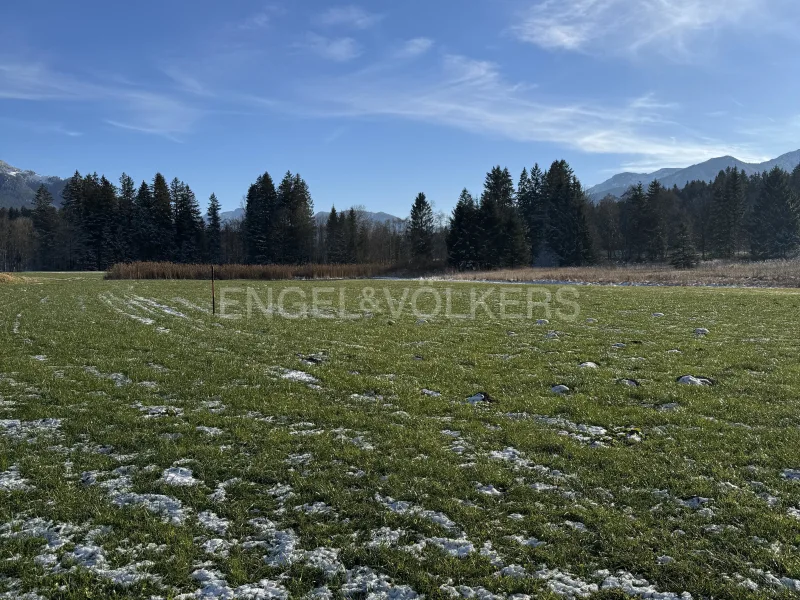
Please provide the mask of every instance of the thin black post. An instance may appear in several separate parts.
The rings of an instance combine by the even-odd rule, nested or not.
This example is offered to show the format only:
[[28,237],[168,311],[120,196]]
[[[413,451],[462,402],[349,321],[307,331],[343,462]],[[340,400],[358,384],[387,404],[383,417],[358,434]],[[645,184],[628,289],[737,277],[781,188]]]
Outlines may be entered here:
[[214,267],[212,263],[211,268],[211,278],[212,300],[212,314],[215,315],[216,313],[215,290],[215,284]]

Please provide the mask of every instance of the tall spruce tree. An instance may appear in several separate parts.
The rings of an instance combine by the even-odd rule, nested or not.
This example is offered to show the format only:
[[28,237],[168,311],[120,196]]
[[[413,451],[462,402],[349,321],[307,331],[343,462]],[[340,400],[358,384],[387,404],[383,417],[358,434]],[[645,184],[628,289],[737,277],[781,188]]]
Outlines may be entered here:
[[424,193],[419,193],[411,208],[408,231],[411,260],[416,265],[424,265],[432,259],[433,249],[434,218],[432,209]]
[[151,245],[154,250],[153,260],[174,260],[174,228],[172,198],[169,185],[161,173],[157,173],[153,179],[152,190],[152,206],[150,218],[152,227],[152,236]]
[[666,191],[660,182],[654,180],[649,184],[646,197],[643,220],[646,254],[649,261],[654,262],[662,262],[666,257],[668,242],[668,235],[664,212],[665,197]]
[[255,264],[263,264],[274,262],[274,255],[273,248],[275,240],[271,239],[272,222],[277,208],[277,193],[273,181],[268,172],[258,177],[255,183],[250,186],[246,198],[244,228],[248,261]]
[[174,214],[174,243],[175,261],[186,263],[195,263],[200,261],[204,244],[204,225],[200,208],[195,196],[190,187],[176,178],[171,185],[171,194],[173,198]]
[[220,264],[222,259],[221,232],[220,204],[215,194],[213,192],[210,197],[207,212],[206,245],[206,252],[207,260],[212,264]]
[[545,242],[540,257],[544,253],[549,255],[548,262],[553,261],[562,266],[586,264],[594,259],[593,247],[586,216],[586,198],[581,185],[566,161],[555,161],[544,175],[543,186],[544,203],[547,211],[546,221]]
[[326,247],[325,258],[326,262],[336,264],[344,262],[343,257],[344,252],[343,245],[343,228],[339,213],[333,205],[325,225],[325,243]]
[[143,180],[135,198],[133,214],[133,235],[136,258],[137,260],[148,261],[157,260],[158,247],[156,243],[156,231],[153,216],[153,198],[150,186]]
[[472,195],[465,188],[461,194],[452,214],[447,235],[448,261],[450,265],[460,270],[477,268],[479,263],[479,239],[477,218],[478,210]]
[[86,241],[84,236],[83,219],[83,178],[77,170],[72,177],[67,181],[62,192],[61,212],[63,225],[61,243],[65,268],[72,269],[87,268],[83,262],[86,255]]
[[57,251],[56,243],[58,224],[58,215],[53,203],[53,197],[44,185],[40,185],[36,193],[33,204],[32,220],[35,236],[37,256],[36,262],[39,269],[54,269],[56,265]]
[[629,258],[635,261],[643,261],[647,253],[648,242],[647,233],[649,225],[648,220],[649,217],[647,203],[647,197],[641,183],[629,189],[626,195],[625,201],[629,215],[627,233],[629,253]]
[[344,262],[349,263],[356,263],[358,259],[358,247],[359,217],[357,212],[353,206],[347,212],[343,221],[343,243],[344,253],[343,251]]
[[744,218],[746,207],[746,175],[737,168],[720,171],[712,185],[712,209],[711,240],[715,256],[725,258],[733,258],[739,250]]
[[300,176],[287,172],[278,188],[279,223],[273,223],[274,234],[280,240],[276,258],[279,262],[295,264],[308,262],[311,257],[314,231],[313,214],[313,204],[307,184]]
[[670,264],[677,269],[690,269],[697,265],[698,257],[694,247],[688,225],[685,220],[681,220],[679,224],[674,238],[670,245]]
[[120,176],[120,182],[117,206],[112,235],[113,257],[113,262],[129,262],[135,259],[134,224],[134,213],[136,194],[135,183],[131,177],[124,173]]

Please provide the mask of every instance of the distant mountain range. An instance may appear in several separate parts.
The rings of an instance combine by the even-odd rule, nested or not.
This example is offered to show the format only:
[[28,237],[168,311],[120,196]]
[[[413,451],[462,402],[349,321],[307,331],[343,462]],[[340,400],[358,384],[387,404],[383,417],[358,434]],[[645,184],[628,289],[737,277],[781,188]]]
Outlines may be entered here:
[[11,166],[0,159],[0,208],[18,208],[31,206],[37,190],[43,183],[53,196],[56,205],[60,204],[61,196],[66,180],[52,176],[42,176],[32,171],[19,169]]
[[587,193],[594,202],[598,201],[607,195],[621,197],[629,187],[640,182],[645,186],[649,185],[652,181],[657,180],[666,187],[670,188],[676,185],[680,188],[689,182],[697,180],[709,182],[714,180],[719,171],[736,167],[749,175],[770,170],[777,165],[790,173],[800,162],[800,149],[783,155],[777,158],[758,164],[747,163],[730,156],[716,158],[685,168],[666,168],[650,173],[620,173],[602,183],[588,188]]
[[[369,221],[376,223],[394,223],[399,224],[403,222],[403,219],[384,212],[359,211]],[[222,222],[240,219],[244,218],[244,208],[238,208],[233,211],[225,211],[220,214]],[[313,216],[317,224],[326,224],[330,212],[320,211]]]

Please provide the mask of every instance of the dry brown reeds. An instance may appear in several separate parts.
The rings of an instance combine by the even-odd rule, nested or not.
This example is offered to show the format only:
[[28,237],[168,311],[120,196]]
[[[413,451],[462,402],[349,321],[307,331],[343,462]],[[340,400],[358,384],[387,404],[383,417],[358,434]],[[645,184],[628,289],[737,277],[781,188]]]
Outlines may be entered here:
[[[353,264],[253,265],[230,264],[214,266],[214,278],[222,280],[282,280],[305,279],[344,279],[365,278],[385,275],[391,270],[391,266],[379,264]],[[203,264],[183,264],[167,262],[136,262],[115,264],[106,273],[106,279],[155,279],[200,280],[211,279],[211,265]]]

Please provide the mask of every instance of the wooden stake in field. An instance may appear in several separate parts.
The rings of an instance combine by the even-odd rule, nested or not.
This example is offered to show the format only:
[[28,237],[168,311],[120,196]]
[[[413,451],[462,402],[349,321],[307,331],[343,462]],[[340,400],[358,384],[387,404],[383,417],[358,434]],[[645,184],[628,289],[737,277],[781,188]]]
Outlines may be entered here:
[[211,280],[212,302],[212,315],[216,314],[215,291],[215,286],[214,267],[215,266],[211,265]]

